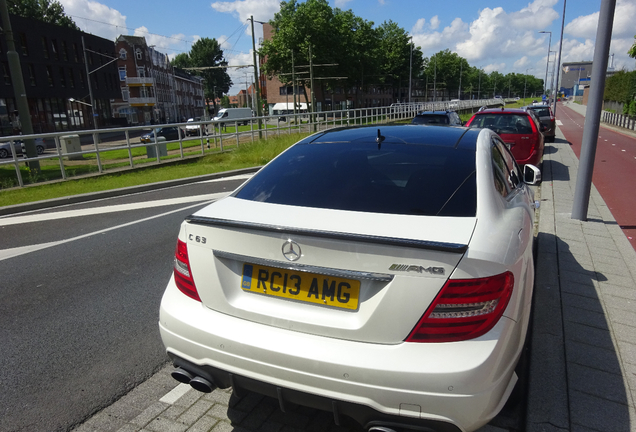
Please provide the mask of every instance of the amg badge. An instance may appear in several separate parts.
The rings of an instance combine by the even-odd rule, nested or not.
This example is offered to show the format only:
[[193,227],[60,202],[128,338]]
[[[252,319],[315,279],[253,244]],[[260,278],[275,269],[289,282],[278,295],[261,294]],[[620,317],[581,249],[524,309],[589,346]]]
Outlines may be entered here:
[[424,273],[424,272],[436,275],[444,275],[445,271],[443,267],[426,267],[415,265],[398,264],[394,264],[390,266],[389,270],[408,272],[413,272]]

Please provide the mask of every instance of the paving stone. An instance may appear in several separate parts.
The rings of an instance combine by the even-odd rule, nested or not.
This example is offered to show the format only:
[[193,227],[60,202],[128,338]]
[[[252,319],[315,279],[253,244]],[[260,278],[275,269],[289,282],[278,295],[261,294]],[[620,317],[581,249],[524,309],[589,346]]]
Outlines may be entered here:
[[190,425],[187,425],[180,422],[168,419],[162,417],[158,417],[145,426],[145,429],[150,431],[157,432],[185,432]]
[[564,320],[589,326],[604,330],[610,330],[604,313],[600,313],[579,308],[565,305],[563,308],[563,316]]
[[170,406],[162,402],[157,401],[152,404],[139,415],[130,421],[132,423],[139,426],[144,427],[151,422]]
[[199,399],[180,416],[178,420],[186,424],[193,424],[207,412],[211,409],[214,403],[203,399]]
[[188,408],[188,407],[181,405],[171,405],[162,413],[162,417],[173,420],[177,420]]
[[615,349],[607,349],[574,341],[568,341],[566,344],[566,355],[567,361],[573,363],[601,370],[618,375],[622,375],[622,369]]
[[631,325],[628,325],[616,322],[613,322],[612,325],[613,334],[616,339],[627,343],[636,344],[636,322],[632,322]]
[[561,280],[560,284],[562,292],[569,294],[586,297],[595,301],[599,302],[599,296],[596,287],[593,283],[586,284],[582,284],[574,281]]
[[[593,368],[568,362],[568,380],[570,388],[574,389],[586,394],[591,395],[610,401],[626,405],[629,404],[628,390],[625,386],[622,374],[616,374]],[[618,362],[617,358],[614,362]]]
[[173,403],[175,405],[179,405],[188,407],[195,403],[198,400],[203,397],[204,393],[198,391],[193,389],[191,389]]
[[566,341],[576,341],[601,347],[610,350],[615,348],[609,331],[596,328],[567,321],[565,321],[564,324],[565,332],[564,336]]
[[76,432],[93,432],[97,431],[104,432],[113,432],[118,431],[121,427],[125,425],[125,421],[111,415],[109,415],[103,412],[100,412],[72,431]]
[[187,429],[187,432],[208,432],[212,430],[219,422],[219,420],[213,417],[205,415],[200,418],[197,422]]
[[132,424],[128,423],[121,427],[117,432],[139,432],[140,430],[140,428]]
[[623,362],[628,363],[632,365],[636,365],[636,345],[619,340],[618,339],[617,344]]
[[597,397],[574,390],[570,392],[571,421],[573,425],[581,426],[604,432],[623,432],[630,431],[630,411],[628,405],[623,404]]
[[620,286],[633,289],[634,285],[634,281],[630,275],[623,276],[615,274],[609,271],[605,271],[601,268],[596,270],[604,276],[605,276],[607,283],[616,286]]
[[216,403],[220,403],[227,406],[230,404],[230,400],[232,396],[232,390],[226,390],[216,389],[212,392],[203,395],[203,399]]
[[604,310],[598,298],[592,298],[575,294],[571,294],[567,292],[562,292],[562,302],[564,306],[579,308],[583,311],[589,311],[599,313],[604,313]]
[[634,326],[636,325],[636,311],[631,311],[620,309],[611,308],[607,308],[607,312],[608,318],[612,323],[616,323]]
[[603,297],[604,303],[606,308],[611,308],[623,310],[630,312],[636,310],[636,301],[629,298],[621,297],[620,295],[620,291],[617,291],[617,295],[604,295]]

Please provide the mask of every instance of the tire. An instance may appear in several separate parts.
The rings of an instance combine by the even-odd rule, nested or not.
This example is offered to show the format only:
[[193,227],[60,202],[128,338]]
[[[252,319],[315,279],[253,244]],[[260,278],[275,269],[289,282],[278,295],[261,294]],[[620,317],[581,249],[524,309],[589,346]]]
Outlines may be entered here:
[[8,151],[5,149],[0,149],[0,158],[7,158],[8,156]]
[[37,153],[38,155],[42,155],[43,154],[45,150],[43,146],[36,146]]

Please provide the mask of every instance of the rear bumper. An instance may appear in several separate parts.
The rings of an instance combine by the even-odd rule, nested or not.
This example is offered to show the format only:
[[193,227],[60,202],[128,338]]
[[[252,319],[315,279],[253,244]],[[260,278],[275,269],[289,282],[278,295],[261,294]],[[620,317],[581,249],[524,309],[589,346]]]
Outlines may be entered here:
[[160,332],[168,353],[174,363],[213,382],[221,388],[232,387],[239,392],[245,389],[277,398],[283,409],[287,401],[333,412],[336,420],[340,414],[350,416],[367,428],[371,424],[400,425],[418,430],[473,431],[485,424],[500,411],[517,381],[514,368],[523,344],[520,325],[503,317],[491,332],[475,340],[460,343],[379,345],[322,337],[250,322],[213,311],[180,293],[171,281],[162,300],[160,316]]

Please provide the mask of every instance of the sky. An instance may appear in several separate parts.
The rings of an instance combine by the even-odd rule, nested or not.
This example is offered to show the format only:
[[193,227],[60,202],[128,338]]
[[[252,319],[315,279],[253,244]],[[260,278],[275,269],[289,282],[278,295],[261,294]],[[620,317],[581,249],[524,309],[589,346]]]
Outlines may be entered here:
[[[379,25],[390,19],[406,30],[427,57],[447,48],[465,58],[471,66],[481,68],[486,72],[527,73],[545,80],[548,50],[552,51],[549,68],[550,73],[559,51],[564,0],[454,0],[450,2],[435,0],[329,0],[330,5],[345,10],[351,9],[355,15]],[[280,0],[235,0],[231,1],[185,0],[178,2],[167,0],[59,0],[66,12],[82,30],[114,41],[121,34],[144,36],[148,43],[171,58],[182,52],[188,52],[194,42],[203,37],[215,38],[220,42],[230,66],[253,64],[250,16],[259,21],[269,21],[279,9]],[[566,7],[561,62],[592,61],[593,57],[601,0],[571,0]],[[626,54],[635,41],[636,0],[617,0],[610,48],[615,69],[635,70],[636,61]],[[253,79],[253,68],[232,69],[227,70],[234,83],[229,94],[235,94]],[[262,26],[255,22],[256,42],[262,35]]]

